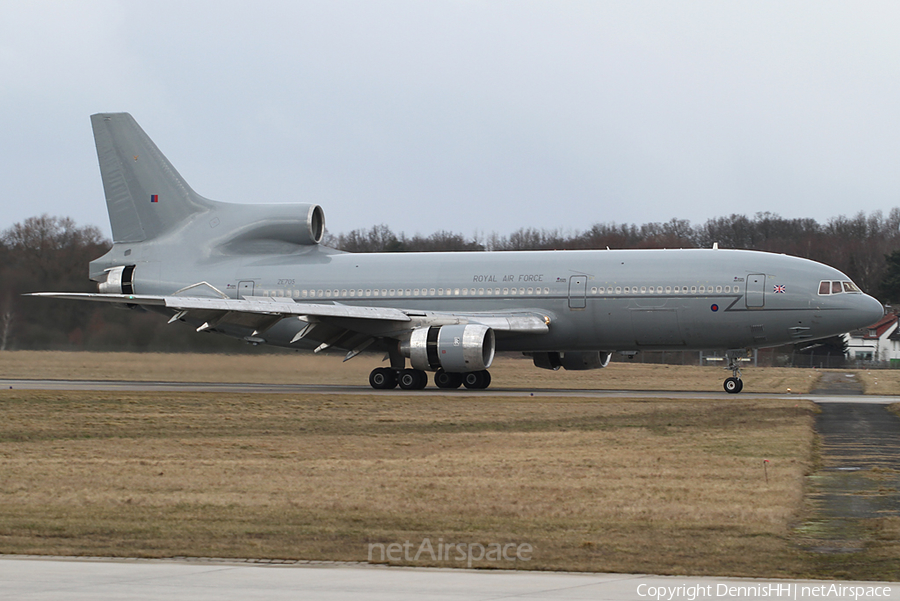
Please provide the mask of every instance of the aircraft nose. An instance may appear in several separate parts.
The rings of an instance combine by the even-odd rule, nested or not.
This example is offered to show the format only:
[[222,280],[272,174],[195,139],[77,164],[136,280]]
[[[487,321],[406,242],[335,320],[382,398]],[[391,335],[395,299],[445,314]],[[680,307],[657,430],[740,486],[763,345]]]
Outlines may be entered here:
[[884,307],[880,301],[868,295],[863,295],[858,311],[860,322],[866,322],[859,327],[865,327],[881,320],[884,315]]

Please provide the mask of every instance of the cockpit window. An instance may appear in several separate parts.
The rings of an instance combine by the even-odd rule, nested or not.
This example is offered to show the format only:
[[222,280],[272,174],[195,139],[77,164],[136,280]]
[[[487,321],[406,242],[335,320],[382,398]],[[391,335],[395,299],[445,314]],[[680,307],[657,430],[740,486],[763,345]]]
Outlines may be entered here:
[[818,295],[824,295],[846,293],[861,293],[861,291],[852,281],[832,281],[826,280],[820,282]]

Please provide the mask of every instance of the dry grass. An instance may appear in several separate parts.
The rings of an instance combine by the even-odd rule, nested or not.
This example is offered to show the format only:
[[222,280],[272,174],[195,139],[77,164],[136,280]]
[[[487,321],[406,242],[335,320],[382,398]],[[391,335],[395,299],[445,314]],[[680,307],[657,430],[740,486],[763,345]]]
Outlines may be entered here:
[[900,370],[860,370],[855,372],[862,383],[866,394],[879,395],[900,395]]
[[[10,553],[163,556],[216,556],[367,560],[368,543],[419,543],[426,537],[460,543],[523,542],[534,546],[533,561],[518,568],[762,576],[820,575],[816,558],[791,544],[791,529],[802,506],[804,474],[809,471],[813,437],[811,404],[757,400],[667,402],[647,400],[600,401],[567,399],[515,400],[383,397],[179,394],[0,391],[0,551]],[[509,568],[510,564],[481,562],[477,566]],[[770,459],[767,484],[762,460]]]
[[[528,543],[534,547],[533,560],[517,568],[759,576],[897,578],[896,543],[891,541],[863,554],[824,556],[803,551],[791,529],[804,517],[803,486],[814,459],[813,406],[807,403],[724,396],[716,401],[594,400],[567,398],[515,399],[322,394],[293,395],[176,393],[52,392],[2,390],[0,394],[0,552],[130,556],[208,556],[367,560],[368,545],[442,540],[457,543]],[[297,355],[247,356],[54,353],[0,353],[0,377],[29,378],[361,384],[380,357],[341,363],[340,357]],[[545,372],[520,359],[500,358],[492,370],[496,387],[719,390],[722,369],[618,364],[597,372]],[[808,391],[816,371],[747,369],[745,375],[747,390]],[[475,566],[509,568],[509,563],[480,561]],[[879,536],[895,537],[895,524],[890,523]],[[769,459],[768,484],[761,466]]]
[[[341,356],[304,353],[289,353],[257,356],[229,355],[139,353],[78,353],[18,351],[0,353],[0,378],[163,381],[186,382],[227,382],[361,385],[367,383],[368,373],[382,361],[380,356],[364,355],[343,364]],[[721,391],[721,383],[729,373],[718,367],[647,365],[636,363],[614,363],[602,370],[576,372],[539,370],[532,365],[529,358],[498,357],[491,369],[494,387],[519,388]],[[818,380],[819,373],[815,370],[782,368],[748,368],[743,370],[745,390],[765,393],[808,393]]]

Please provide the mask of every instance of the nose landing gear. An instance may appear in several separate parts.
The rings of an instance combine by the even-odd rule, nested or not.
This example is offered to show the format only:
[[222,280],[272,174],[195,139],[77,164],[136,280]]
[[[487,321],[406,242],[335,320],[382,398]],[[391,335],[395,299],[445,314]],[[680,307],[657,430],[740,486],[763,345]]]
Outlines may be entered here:
[[729,361],[729,366],[725,369],[731,369],[733,376],[725,379],[723,386],[725,391],[730,394],[736,394],[741,392],[743,388],[743,383],[741,377],[741,371],[738,362],[743,351],[737,352],[728,351],[726,355]]

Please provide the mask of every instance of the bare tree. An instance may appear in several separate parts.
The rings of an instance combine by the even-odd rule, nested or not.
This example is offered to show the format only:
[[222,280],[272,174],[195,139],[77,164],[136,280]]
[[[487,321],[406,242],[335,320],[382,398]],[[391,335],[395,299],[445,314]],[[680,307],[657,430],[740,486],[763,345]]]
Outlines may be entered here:
[[0,351],[5,351],[6,349],[13,321],[12,300],[7,296],[0,312]]

